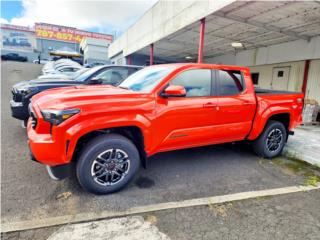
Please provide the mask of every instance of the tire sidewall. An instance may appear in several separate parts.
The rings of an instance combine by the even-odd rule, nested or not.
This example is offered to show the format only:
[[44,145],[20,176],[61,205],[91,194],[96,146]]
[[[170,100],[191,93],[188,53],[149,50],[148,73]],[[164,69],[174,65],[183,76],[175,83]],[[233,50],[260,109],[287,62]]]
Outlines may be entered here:
[[[266,129],[263,134],[261,144],[263,144],[263,150],[264,154],[267,158],[271,158],[280,155],[284,147],[287,137],[287,132],[283,124],[279,122],[270,122],[266,128]],[[274,152],[270,152],[267,147],[266,144],[267,138],[270,132],[275,129],[279,129],[282,133],[282,139],[280,147],[275,151]]]
[[[80,184],[83,188],[90,192],[97,194],[105,194],[115,192],[120,190],[126,186],[135,176],[139,169],[140,163],[140,159],[139,154],[135,146],[131,141],[126,138],[116,134],[108,134],[106,135],[97,137],[90,142],[81,153],[77,163],[77,177]],[[130,168],[126,176],[120,182],[113,185],[108,186],[104,186],[99,184],[95,182],[91,174],[91,169],[93,162],[99,154],[110,148],[116,148],[120,149],[125,152],[130,160]]]

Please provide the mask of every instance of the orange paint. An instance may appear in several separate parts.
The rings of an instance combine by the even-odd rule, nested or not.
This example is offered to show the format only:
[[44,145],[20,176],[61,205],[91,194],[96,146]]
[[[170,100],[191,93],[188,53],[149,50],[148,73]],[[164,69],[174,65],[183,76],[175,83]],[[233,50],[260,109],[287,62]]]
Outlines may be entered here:
[[[260,94],[256,96],[248,68],[243,67],[207,64],[187,63],[185,64],[171,64],[167,66],[175,67],[150,93],[141,93],[110,86],[77,86],[48,90],[41,93],[32,98],[32,107],[37,117],[37,124],[34,130],[29,119],[28,126],[28,134],[30,149],[38,161],[50,166],[69,163],[72,159],[77,142],[81,136],[93,131],[117,127],[134,126],[138,127],[143,134],[146,154],[150,156],[158,152],[242,140],[248,139],[252,140],[257,138],[262,131],[269,118],[278,113],[286,113],[290,115],[289,131],[301,123],[302,102],[296,100],[303,97],[303,93],[273,94]],[[246,87],[240,94],[233,96],[185,97],[163,97],[161,94],[170,81],[178,74],[186,70],[199,68],[216,70],[237,70],[242,72]],[[49,123],[43,120],[41,109],[72,109],[74,108],[81,109],[79,113],[57,126],[50,127]],[[179,87],[172,87],[170,91],[174,93],[183,92]],[[154,68],[161,65],[155,65]]]

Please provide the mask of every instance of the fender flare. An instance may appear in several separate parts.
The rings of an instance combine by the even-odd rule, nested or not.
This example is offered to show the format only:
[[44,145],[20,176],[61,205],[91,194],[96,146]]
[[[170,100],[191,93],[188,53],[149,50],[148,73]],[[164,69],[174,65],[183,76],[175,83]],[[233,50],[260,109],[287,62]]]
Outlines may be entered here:
[[248,137],[246,138],[249,140],[254,140],[260,136],[260,135],[263,131],[266,125],[270,118],[276,115],[281,114],[288,114],[289,116],[289,126],[292,118],[292,114],[289,108],[278,106],[274,106],[264,110],[264,111],[260,113],[258,112],[256,117],[254,120],[253,127]]
[[141,115],[136,115],[126,116],[124,119],[123,116],[117,116],[113,115],[109,116],[94,118],[87,118],[72,126],[66,130],[66,134],[68,143],[68,148],[66,152],[67,157],[67,161],[71,161],[77,144],[80,138],[87,134],[91,132],[97,131],[105,129],[124,127],[136,127],[140,129],[143,135],[144,139],[144,147],[149,146],[152,140],[149,128],[150,129],[151,124],[149,120],[145,117]]

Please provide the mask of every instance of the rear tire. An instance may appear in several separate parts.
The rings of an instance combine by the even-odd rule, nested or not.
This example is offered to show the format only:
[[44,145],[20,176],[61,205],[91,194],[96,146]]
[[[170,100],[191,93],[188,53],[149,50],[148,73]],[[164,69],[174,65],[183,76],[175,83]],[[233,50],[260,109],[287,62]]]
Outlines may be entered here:
[[77,163],[76,170],[77,179],[82,187],[88,191],[97,194],[106,194],[118,191],[125,187],[132,180],[139,170],[140,164],[140,158],[139,153],[136,147],[129,139],[117,134],[108,134],[99,136],[90,141],[85,147],[81,153]]
[[258,156],[266,158],[272,158],[277,156],[280,155],[286,142],[287,138],[287,132],[285,127],[281,122],[270,120],[266,125],[263,131],[257,139],[253,141],[252,147],[253,146],[254,151]]

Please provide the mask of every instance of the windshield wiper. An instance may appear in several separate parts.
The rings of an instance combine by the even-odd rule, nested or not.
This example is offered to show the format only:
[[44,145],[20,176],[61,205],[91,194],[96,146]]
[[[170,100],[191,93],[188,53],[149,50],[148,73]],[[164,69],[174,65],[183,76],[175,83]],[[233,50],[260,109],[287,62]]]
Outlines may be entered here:
[[128,87],[121,86],[119,85],[118,87],[123,89],[130,90]]

